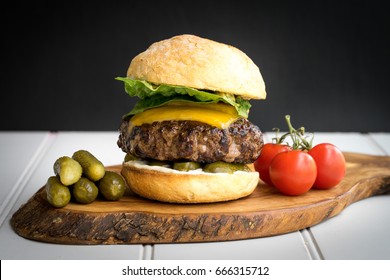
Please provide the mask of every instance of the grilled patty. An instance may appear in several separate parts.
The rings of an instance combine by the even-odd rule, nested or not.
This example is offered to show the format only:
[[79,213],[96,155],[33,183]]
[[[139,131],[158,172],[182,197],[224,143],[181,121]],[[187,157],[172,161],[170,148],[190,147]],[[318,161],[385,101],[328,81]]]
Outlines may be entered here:
[[151,124],[144,124],[140,126],[136,126],[129,130],[129,120],[123,120],[119,130],[120,134],[117,144],[125,153],[129,153],[140,158],[164,161],[177,161],[184,160],[205,163],[220,161],[239,163],[252,163],[257,159],[263,146],[263,137],[259,128],[246,119],[242,118],[234,122],[226,129],[220,129],[200,122],[188,121],[171,121],[155,122]]

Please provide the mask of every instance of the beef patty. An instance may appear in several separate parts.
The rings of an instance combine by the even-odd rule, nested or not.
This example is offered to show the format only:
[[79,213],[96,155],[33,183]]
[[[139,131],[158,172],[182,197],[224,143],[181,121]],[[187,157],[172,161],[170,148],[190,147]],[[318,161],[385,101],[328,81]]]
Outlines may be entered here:
[[259,128],[246,119],[242,118],[234,122],[226,129],[220,129],[200,122],[188,121],[170,121],[156,122],[133,127],[129,131],[129,120],[123,120],[119,130],[118,146],[125,152],[144,159],[153,159],[163,161],[177,161],[184,160],[205,163],[220,161],[239,163],[252,163],[257,159],[263,146],[263,137]]

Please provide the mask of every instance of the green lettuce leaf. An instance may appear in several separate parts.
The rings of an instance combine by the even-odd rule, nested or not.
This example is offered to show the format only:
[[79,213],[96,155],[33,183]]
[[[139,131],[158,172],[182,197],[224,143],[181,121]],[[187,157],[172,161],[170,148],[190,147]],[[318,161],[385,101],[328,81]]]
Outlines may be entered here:
[[181,86],[174,86],[162,84],[160,85],[154,85],[146,81],[133,79],[125,77],[118,77],[115,79],[124,82],[125,90],[130,97],[139,97],[140,99],[129,113],[124,117],[142,112],[147,109],[158,107],[172,101],[201,102],[212,103],[223,102],[229,104],[234,107],[239,115],[246,118],[248,117],[249,110],[251,106],[249,101],[233,95],[220,93],[217,94],[199,90],[193,88]]

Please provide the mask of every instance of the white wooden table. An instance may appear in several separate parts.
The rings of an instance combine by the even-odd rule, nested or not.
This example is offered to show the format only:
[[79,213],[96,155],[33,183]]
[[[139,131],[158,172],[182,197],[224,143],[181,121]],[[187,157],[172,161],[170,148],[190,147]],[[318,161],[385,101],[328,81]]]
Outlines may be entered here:
[[[390,259],[390,243],[388,238],[390,231],[390,194],[368,198],[350,205],[339,215],[310,228],[278,236],[238,241],[187,244],[137,245],[86,245],[80,246],[48,244],[25,239],[17,235],[10,226],[10,219],[13,213],[35,193],[53,173],[52,167],[55,160],[62,155],[72,155],[77,149],[88,149],[106,165],[120,164],[125,154],[116,146],[118,132],[62,132],[58,133],[42,132],[0,132],[0,176],[1,180],[0,197],[0,260],[21,259],[123,259],[133,260],[174,259],[254,259],[283,260],[298,259],[303,260],[316,259]],[[336,145],[343,151],[364,153],[374,155],[390,155],[390,133],[315,133],[315,143],[330,142]],[[265,133],[267,142],[273,137],[273,133]]]

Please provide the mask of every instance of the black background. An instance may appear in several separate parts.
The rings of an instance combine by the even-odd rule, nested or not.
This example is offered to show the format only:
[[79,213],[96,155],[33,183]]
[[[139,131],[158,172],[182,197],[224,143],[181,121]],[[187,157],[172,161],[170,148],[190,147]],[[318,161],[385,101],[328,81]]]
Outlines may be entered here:
[[124,76],[131,59],[154,42],[184,33],[197,35],[232,45],[242,50],[259,66],[267,87],[267,100],[253,101],[249,119],[265,131],[269,131],[274,127],[285,129],[284,114],[290,114],[296,127],[303,125],[310,131],[354,131],[363,132],[390,131],[389,96],[390,29],[388,9],[384,1],[241,1],[141,1],[42,1],[38,3],[18,2],[2,8],[1,26],[2,34],[1,89],[2,103],[1,117],[1,130],[41,130],[64,131],[90,130],[108,131],[117,130],[122,115],[128,112],[137,101],[126,95],[121,82],[113,79],[118,76]]

